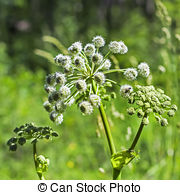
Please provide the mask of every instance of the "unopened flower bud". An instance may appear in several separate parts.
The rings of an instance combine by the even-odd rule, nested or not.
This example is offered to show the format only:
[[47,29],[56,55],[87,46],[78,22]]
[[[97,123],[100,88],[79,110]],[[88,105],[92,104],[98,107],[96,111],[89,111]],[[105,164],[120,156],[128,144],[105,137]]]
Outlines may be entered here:
[[55,111],[52,111],[50,114],[50,119],[54,122],[56,119],[58,115],[59,114]]
[[140,119],[141,118],[144,116],[144,113],[142,109],[139,109],[137,113],[137,115]]
[[167,114],[169,117],[173,117],[175,115],[175,111],[173,110],[169,110]]
[[57,116],[55,120],[56,125],[58,125],[62,123],[63,121],[63,114],[61,114]]
[[60,96],[60,92],[58,91],[53,91],[55,92],[51,92],[53,93],[51,94],[54,101],[55,101],[59,100]]
[[84,67],[85,63],[84,59],[82,57],[78,56],[77,55],[74,59],[74,65],[80,68]]
[[175,104],[171,106],[171,108],[172,110],[177,111],[177,109],[178,109],[176,105]]
[[167,126],[168,124],[168,122],[166,118],[162,118],[161,120],[160,118],[160,122],[161,126]]
[[137,100],[136,103],[136,104],[141,107],[145,104],[140,100]]
[[57,101],[55,105],[55,109],[57,112],[62,113],[66,110],[67,105],[62,101]]
[[142,122],[144,125],[148,125],[149,123],[149,121],[147,117],[145,118],[143,118]]
[[64,74],[57,72],[55,74],[56,83],[59,83],[60,85],[64,85],[66,81],[66,78]]
[[104,63],[101,65],[103,66],[102,69],[105,70],[109,70],[111,66],[111,61],[108,59],[106,59]]
[[135,111],[134,107],[130,107],[127,109],[127,113],[130,115],[132,115],[136,112]]
[[20,137],[18,140],[18,142],[20,145],[24,145],[26,143],[26,139],[24,137]]

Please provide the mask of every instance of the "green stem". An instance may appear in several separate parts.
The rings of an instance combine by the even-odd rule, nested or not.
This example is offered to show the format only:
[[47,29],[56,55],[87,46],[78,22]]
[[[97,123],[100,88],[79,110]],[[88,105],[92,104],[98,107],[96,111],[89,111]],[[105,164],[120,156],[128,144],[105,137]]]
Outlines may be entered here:
[[129,151],[134,150],[135,147],[139,139],[142,132],[144,126],[143,121],[144,118],[148,116],[145,114],[144,117],[143,117],[140,125],[136,135],[129,149]]
[[[104,127],[106,136],[108,141],[109,148],[111,153],[111,155],[115,153],[116,153],[116,151],[114,143],[111,132],[107,118],[106,114],[104,110],[104,109],[102,102],[99,108],[100,115],[103,122]],[[96,86],[94,81],[92,81],[92,85],[94,93],[96,94],[97,87]]]
[[36,172],[40,180],[45,180],[44,175],[43,177],[42,173],[38,172],[37,169],[38,166],[37,161],[37,152],[36,143],[33,143],[33,157],[35,166]]
[[124,72],[125,69],[110,69],[112,70],[103,71],[104,74],[107,74],[117,72]]

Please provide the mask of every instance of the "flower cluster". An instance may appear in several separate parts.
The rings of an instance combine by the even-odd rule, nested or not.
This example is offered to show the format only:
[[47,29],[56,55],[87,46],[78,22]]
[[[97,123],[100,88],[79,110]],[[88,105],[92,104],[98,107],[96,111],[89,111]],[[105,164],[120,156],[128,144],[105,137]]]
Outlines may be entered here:
[[125,85],[121,87],[121,92],[122,96],[128,98],[129,103],[135,105],[128,108],[127,111],[129,115],[132,115],[136,113],[139,118],[143,118],[143,124],[146,125],[149,123],[148,116],[149,118],[150,113],[153,113],[155,119],[159,122],[161,126],[167,126],[168,124],[167,118],[165,118],[165,115],[169,117],[173,117],[174,116],[176,111],[177,111],[177,106],[171,104],[171,99],[169,96],[165,95],[164,91],[160,89],[155,89],[154,86],[144,86],[136,85],[134,91],[133,90],[131,86]]
[[[107,78],[106,74],[113,72],[123,72],[126,79],[132,81],[136,79],[139,74],[146,78],[149,74],[149,66],[145,63],[141,63],[137,68],[117,69],[109,69],[113,66],[109,58],[108,57],[112,54],[123,54],[127,53],[128,49],[124,42],[120,41],[111,41],[108,46],[109,50],[108,53],[103,56],[101,49],[105,46],[105,39],[101,36],[97,36],[93,38],[92,43],[88,43],[83,47],[82,42],[76,42],[71,45],[68,49],[69,55],[58,54],[54,59],[57,65],[59,70],[52,74],[47,75],[45,82],[44,88],[48,94],[48,99],[43,104],[45,109],[49,112],[49,116],[51,120],[57,124],[61,124],[63,120],[63,112],[70,106],[74,103],[78,104],[80,110],[83,114],[87,115],[92,113],[95,108],[100,106],[102,100],[109,100],[116,97],[115,93],[108,94],[106,91],[106,87],[112,87],[112,84],[117,84],[116,82]],[[131,89],[128,90],[131,92]]]
[[8,147],[9,145],[9,150],[14,151],[18,150],[17,149],[17,145],[23,145],[29,140],[32,142],[30,143],[35,143],[39,141],[37,140],[44,139],[52,139],[52,137],[57,137],[58,135],[58,133],[57,132],[52,130],[52,128],[48,127],[36,127],[34,124],[30,123],[29,124],[21,125],[20,127],[16,127],[14,130],[14,134],[15,132],[17,136],[10,138],[7,142]]

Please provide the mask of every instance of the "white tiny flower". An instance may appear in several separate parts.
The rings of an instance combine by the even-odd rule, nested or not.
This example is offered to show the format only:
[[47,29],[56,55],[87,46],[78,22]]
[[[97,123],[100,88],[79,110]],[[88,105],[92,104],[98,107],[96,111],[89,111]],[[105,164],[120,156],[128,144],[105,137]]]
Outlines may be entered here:
[[76,56],[74,59],[74,65],[78,67],[84,67],[85,66],[85,62],[83,58],[79,56]]
[[83,80],[77,80],[76,82],[76,86],[77,90],[81,92],[85,92],[87,88],[86,82]]
[[60,85],[64,85],[66,81],[66,78],[64,74],[57,72],[55,74],[56,83],[59,83]]
[[102,36],[98,36],[94,37],[92,41],[97,48],[103,47],[105,45],[105,41]]
[[119,43],[121,48],[120,49],[120,54],[124,54],[128,52],[128,48],[127,47],[124,43],[125,42],[121,41]]
[[89,96],[90,101],[93,106],[98,107],[99,107],[101,102],[101,98],[97,95],[95,94],[93,94]]
[[60,92],[60,96],[63,98],[67,98],[70,94],[71,93],[70,89],[66,86],[62,86],[59,91]]
[[124,73],[125,78],[130,81],[131,81],[135,80],[138,74],[137,70],[133,68],[130,68],[126,69],[126,71]]
[[103,57],[100,53],[96,53],[92,55],[92,62],[95,64],[100,64],[102,62],[103,58]]
[[120,53],[121,47],[120,42],[116,41],[111,41],[109,45],[109,50],[113,53]]
[[99,84],[100,84],[100,85],[105,83],[105,75],[101,72],[97,72],[94,76],[94,80]]
[[72,44],[68,49],[68,50],[72,55],[76,55],[80,53],[82,50],[82,43],[80,42],[76,42]]
[[140,75],[144,77],[148,77],[150,73],[150,69],[148,64],[144,62],[143,62],[139,64],[138,67],[138,71]]
[[105,70],[109,70],[111,66],[111,61],[108,59],[106,59],[104,63],[101,65],[103,66],[102,69]]
[[87,115],[89,115],[93,112],[93,108],[90,102],[86,101],[81,102],[79,105],[79,109],[80,107],[81,112]]
[[62,123],[63,121],[63,114],[61,114],[58,116],[57,117],[55,120],[56,125],[58,125]]
[[133,90],[132,86],[125,84],[127,85],[122,85],[120,89],[120,93],[122,97],[128,97]]
[[92,56],[95,52],[95,48],[94,44],[87,44],[84,48],[84,53],[88,56]]

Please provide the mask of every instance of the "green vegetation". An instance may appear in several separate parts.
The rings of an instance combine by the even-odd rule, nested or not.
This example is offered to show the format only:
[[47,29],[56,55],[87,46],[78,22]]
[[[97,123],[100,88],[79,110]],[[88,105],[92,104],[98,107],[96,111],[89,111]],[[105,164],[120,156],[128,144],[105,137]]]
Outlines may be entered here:
[[[180,5],[179,0],[149,1],[149,5],[141,1],[120,1],[116,4],[111,1],[74,1],[57,1],[53,4],[49,1],[32,1],[18,0],[14,1],[0,1],[0,20],[2,29],[0,33],[0,100],[1,104],[0,113],[0,161],[1,165],[0,172],[0,179],[38,179],[33,162],[32,145],[28,143],[25,148],[19,145],[16,153],[9,151],[6,142],[12,135],[12,130],[22,124],[34,122],[38,126],[49,126],[60,135],[52,141],[44,140],[37,143],[38,149],[37,153],[44,155],[50,159],[48,171],[44,176],[48,179],[110,179],[112,173],[110,159],[110,155],[100,117],[97,108],[92,115],[84,116],[79,112],[75,105],[68,109],[64,115],[64,121],[59,127],[51,122],[43,107],[43,103],[47,98],[43,87],[46,74],[56,71],[52,58],[61,52],[66,53],[66,48],[76,41],[89,42],[94,35],[102,34],[108,40],[124,40],[129,50],[127,55],[114,55],[111,59],[115,68],[137,67],[140,62],[145,61],[150,65],[151,73],[148,79],[142,78],[135,81],[136,84],[147,85],[152,85],[163,90],[180,109],[180,91],[179,87],[180,79],[179,49],[180,33],[179,13]],[[167,127],[160,127],[153,115],[149,117],[150,124],[144,127],[142,134],[136,148],[139,154],[140,160],[136,158],[123,169],[121,179],[180,179],[180,150],[179,146],[180,134],[180,114],[178,109],[175,116],[170,120]],[[117,98],[106,105],[106,112],[115,143],[118,149],[124,150],[130,147],[142,119],[127,115],[127,109],[129,105],[125,99],[122,98],[117,90]],[[111,78],[124,84],[129,83],[118,73],[112,73]],[[43,159],[40,155],[39,162]],[[59,42],[53,37],[58,38]]]

